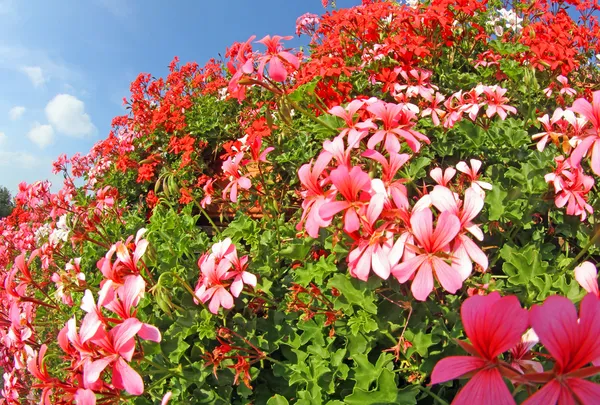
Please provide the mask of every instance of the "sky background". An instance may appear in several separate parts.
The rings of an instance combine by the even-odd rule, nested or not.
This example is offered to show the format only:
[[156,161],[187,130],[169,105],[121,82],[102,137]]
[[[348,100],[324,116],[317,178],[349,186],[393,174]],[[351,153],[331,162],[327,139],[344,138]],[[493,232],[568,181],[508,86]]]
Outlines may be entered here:
[[[321,15],[324,11],[320,0],[182,0],[169,2],[158,0],[0,0],[0,185],[9,188],[14,195],[21,181],[51,180],[56,191],[63,181],[51,173],[51,162],[63,152],[70,156],[77,152],[87,153],[93,144],[107,136],[112,118],[125,112],[122,99],[129,96],[129,85],[142,71],[161,78],[168,74],[168,66],[175,55],[183,62],[196,61],[202,66],[210,57],[216,57],[235,41],[244,41],[254,34],[259,39],[268,34],[294,35],[296,18],[307,11]],[[347,7],[360,4],[361,0],[337,0],[337,7]],[[303,42],[296,39],[289,44],[296,47]]]

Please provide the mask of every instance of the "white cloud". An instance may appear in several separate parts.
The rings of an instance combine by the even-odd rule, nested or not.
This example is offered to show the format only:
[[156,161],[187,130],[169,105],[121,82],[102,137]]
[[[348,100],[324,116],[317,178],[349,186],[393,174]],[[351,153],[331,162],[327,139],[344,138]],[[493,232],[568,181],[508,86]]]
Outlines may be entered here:
[[21,71],[27,75],[34,86],[35,87],[39,87],[47,81],[42,69],[40,66],[25,66],[21,68]]
[[25,152],[19,151],[14,152],[8,151],[0,151],[0,167],[14,167],[25,168],[29,169],[34,167],[38,165],[39,160],[31,154]]
[[30,131],[29,131],[27,135],[30,140],[36,144],[41,148],[44,148],[52,143],[54,136],[54,131],[51,125],[42,125],[36,122]]
[[26,108],[22,106],[15,106],[9,110],[9,118],[14,121],[19,119],[25,112]]
[[7,137],[5,133],[4,132],[0,132],[0,146],[6,143]]
[[57,131],[69,136],[78,137],[82,137],[93,134],[96,130],[89,116],[85,111],[85,106],[83,102],[72,95],[66,94],[59,94],[52,99],[47,105],[45,109],[46,115],[50,123]]

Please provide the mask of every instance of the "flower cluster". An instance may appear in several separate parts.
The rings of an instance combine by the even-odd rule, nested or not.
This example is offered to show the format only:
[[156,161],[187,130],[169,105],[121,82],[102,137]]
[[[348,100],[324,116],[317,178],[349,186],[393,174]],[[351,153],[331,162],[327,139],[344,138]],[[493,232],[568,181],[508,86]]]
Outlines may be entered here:
[[198,263],[200,270],[200,276],[194,292],[196,300],[203,303],[209,302],[208,307],[212,313],[217,314],[220,307],[227,309],[231,309],[234,304],[233,298],[238,297],[244,288],[244,284],[255,288],[257,280],[255,275],[247,271],[248,263],[248,256],[238,257],[237,250],[230,237],[226,239],[213,245],[211,249],[210,253],[206,253],[199,258]]
[[582,161],[587,157],[591,170],[596,176],[600,176],[600,91],[595,91],[593,95],[593,99],[591,103],[584,98],[578,98],[568,110],[556,109],[551,118],[547,114],[538,119],[546,131],[533,135],[533,139],[538,140],[537,147],[542,152],[549,141],[558,147],[561,154],[555,158],[556,166],[555,171],[545,176],[546,182],[553,184],[555,195],[555,203],[558,208],[566,207],[567,214],[579,216],[582,221],[586,219],[588,215],[593,213],[593,207],[588,203],[589,193],[595,185],[594,177],[586,174]]
[[[348,258],[348,270],[353,277],[366,281],[371,271],[386,281],[391,274],[402,284],[412,279],[412,293],[417,300],[425,300],[434,287],[434,277],[449,293],[455,293],[472,271],[474,261],[485,271],[488,265],[487,257],[467,234],[483,241],[483,232],[472,221],[483,208],[485,189],[491,189],[491,185],[478,180],[481,162],[473,159],[470,167],[463,161],[456,168],[465,174],[470,187],[449,184],[457,170],[449,167],[443,175],[440,168],[432,170],[432,176],[438,184],[429,192],[423,190],[418,200],[412,204],[402,178],[396,176],[411,156],[400,152],[403,143],[414,153],[418,152],[422,142],[429,142],[428,138],[413,129],[414,112],[404,106],[372,99],[366,101],[354,100],[346,108],[333,108],[331,113],[345,119],[345,126],[334,140],[324,142],[323,150],[314,165],[308,164],[301,167],[298,174],[303,186],[303,215],[297,229],[304,227],[310,236],[317,237],[321,228],[328,227],[339,214],[343,219],[343,230],[353,241]],[[362,166],[381,172],[381,177],[372,179]],[[355,120],[354,115],[360,112],[365,119]],[[434,218],[437,224],[434,230]]]

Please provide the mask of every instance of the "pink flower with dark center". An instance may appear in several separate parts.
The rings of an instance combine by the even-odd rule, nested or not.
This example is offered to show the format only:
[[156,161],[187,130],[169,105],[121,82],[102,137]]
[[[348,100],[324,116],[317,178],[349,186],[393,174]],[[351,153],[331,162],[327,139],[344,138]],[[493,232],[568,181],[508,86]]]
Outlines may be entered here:
[[461,307],[461,316],[465,332],[471,343],[457,341],[464,350],[472,356],[453,356],[442,359],[434,367],[431,377],[431,384],[436,384],[470,375],[470,381],[462,388],[454,399],[452,404],[490,404],[511,405],[515,403],[510,391],[503,380],[503,376],[512,376],[518,373],[511,370],[509,365],[498,358],[499,355],[516,346],[519,342],[528,325],[528,312],[520,306],[518,299],[514,296],[500,297],[496,291],[486,296],[476,295],[465,300]]
[[410,221],[412,232],[418,243],[416,247],[406,246],[415,252],[416,256],[412,258],[394,266],[391,270],[392,275],[397,278],[400,283],[404,283],[414,276],[411,287],[412,294],[417,300],[424,301],[434,288],[434,276],[445,290],[453,294],[462,286],[463,280],[459,271],[448,264],[446,260],[453,261],[453,256],[449,251],[449,245],[459,233],[461,227],[459,218],[451,212],[443,212],[439,215],[436,228],[433,228],[433,215],[431,209],[427,208],[412,214]]
[[595,294],[589,294],[584,297],[580,305],[579,317],[575,306],[569,299],[559,296],[552,296],[547,298],[542,305],[535,305],[530,312],[531,325],[546,349],[555,360],[554,368],[548,372],[527,375],[525,380],[546,384],[522,404],[529,405],[577,404],[590,405],[600,403],[600,385],[584,379],[600,373],[600,368],[586,365],[600,358],[600,300]]
[[346,166],[342,165],[331,171],[330,175],[330,179],[337,191],[344,199],[344,201],[334,201],[326,202],[319,208],[319,214],[323,219],[328,220],[332,218],[341,211],[345,211],[344,220],[344,230],[349,233],[354,232],[359,229],[360,224],[359,220],[360,210],[364,207],[364,202],[360,200],[361,193],[369,191],[371,183],[369,175],[357,166],[350,168]]

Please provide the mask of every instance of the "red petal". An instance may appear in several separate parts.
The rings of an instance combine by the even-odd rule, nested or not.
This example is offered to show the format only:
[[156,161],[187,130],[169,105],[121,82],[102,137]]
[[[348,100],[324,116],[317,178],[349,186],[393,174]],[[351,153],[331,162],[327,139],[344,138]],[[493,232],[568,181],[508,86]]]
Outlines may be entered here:
[[574,378],[567,380],[567,384],[571,389],[574,394],[582,405],[594,405],[600,403],[600,385],[586,380]]
[[494,368],[479,371],[459,392],[452,402],[453,405],[469,405],[482,404],[505,405],[514,405],[515,401],[498,370]]
[[531,325],[542,343],[554,358],[561,369],[570,362],[573,352],[576,351],[579,343],[577,313],[574,305],[568,298],[557,296],[552,296],[547,298],[542,306],[534,306],[530,311]]
[[431,375],[431,384],[436,384],[459,378],[468,373],[483,367],[485,365],[485,361],[481,358],[465,356],[450,356],[452,357],[447,357],[439,361],[434,368]]
[[551,405],[556,404],[561,394],[562,389],[560,384],[555,380],[553,380],[547,384],[540,390],[526,400],[522,405]]
[[495,359],[498,355],[519,343],[522,335],[528,327],[528,314],[526,310],[521,308],[519,301],[515,296],[500,297],[499,293],[493,293],[486,296],[474,296],[466,299],[461,308],[461,314],[466,333],[476,350],[485,358],[490,360]]

